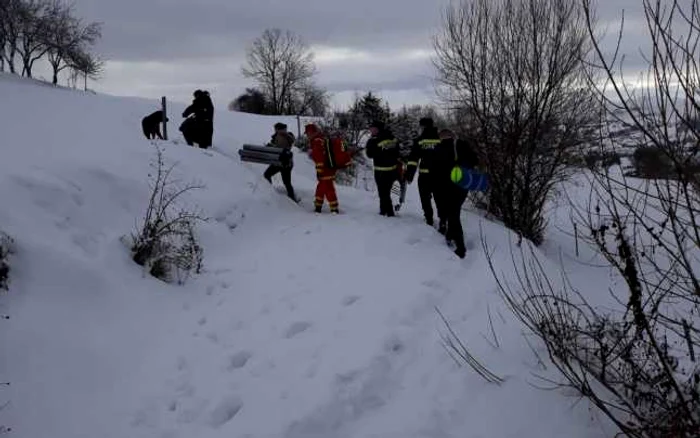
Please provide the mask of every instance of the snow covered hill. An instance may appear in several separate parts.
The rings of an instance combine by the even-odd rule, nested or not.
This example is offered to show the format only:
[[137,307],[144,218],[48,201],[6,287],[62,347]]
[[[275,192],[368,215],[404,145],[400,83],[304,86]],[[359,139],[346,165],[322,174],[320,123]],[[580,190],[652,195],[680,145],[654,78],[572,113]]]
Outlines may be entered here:
[[[379,218],[373,194],[344,187],[338,189],[342,216],[312,214],[314,167],[299,153],[292,180],[303,199],[301,208],[282,196],[279,178],[271,188],[261,177],[264,167],[239,163],[236,152],[242,143],[266,141],[277,119],[220,111],[216,113],[214,148],[210,152],[188,147],[181,141],[162,142],[167,162],[176,162],[179,179],[203,182],[207,188],[190,193],[186,202],[201,209],[210,219],[198,229],[204,250],[204,272],[182,286],[168,285],[143,274],[120,239],[132,232],[143,214],[149,197],[148,174],[156,150],[140,133],[140,118],[157,108],[157,102],[81,93],[0,77],[0,229],[15,238],[10,292],[0,297],[1,311],[12,319],[0,322],[0,380],[12,383],[0,389],[0,398],[9,404],[0,412],[0,424],[13,428],[12,438],[375,437],[389,438],[448,437],[608,437],[588,407],[576,397],[534,388],[541,383],[532,373],[543,373],[522,335],[520,326],[508,313],[497,294],[479,238],[482,232],[501,270],[509,271],[511,233],[473,213],[464,213],[469,250],[466,260],[456,259],[437,232],[423,224],[414,185],[400,218]],[[475,356],[506,381],[501,385],[489,384],[467,367],[459,367],[442,346],[441,335],[446,330],[435,309],[439,308]],[[178,139],[179,116],[171,116],[170,137]],[[179,115],[184,106],[175,104],[171,114]]]

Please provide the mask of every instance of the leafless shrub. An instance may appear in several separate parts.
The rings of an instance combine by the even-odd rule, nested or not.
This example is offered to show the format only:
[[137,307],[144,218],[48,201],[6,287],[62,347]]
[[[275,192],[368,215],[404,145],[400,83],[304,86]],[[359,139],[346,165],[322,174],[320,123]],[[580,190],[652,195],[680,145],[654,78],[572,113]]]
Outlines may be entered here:
[[590,49],[590,40],[576,0],[462,0],[461,5],[448,7],[443,22],[442,31],[435,39],[438,90],[449,107],[458,110],[469,122],[461,136],[475,144],[490,175],[490,205],[505,225],[537,244],[542,242],[546,222],[542,210],[552,194],[552,188],[569,176],[567,159],[586,140],[585,131],[597,115],[592,97],[588,91],[585,58]]
[[[594,82],[598,96],[611,117],[623,121],[641,134],[638,145],[643,148],[654,148],[652,161],[663,158],[670,173],[659,179],[643,180],[626,177],[619,167],[596,169],[590,174],[591,196],[587,201],[571,200],[581,239],[605,261],[620,282],[610,287],[618,306],[605,308],[590,302],[587,294],[576,289],[566,278],[556,282],[531,250],[516,263],[517,281],[515,287],[498,279],[500,291],[516,316],[546,344],[551,361],[564,376],[568,385],[590,400],[629,437],[700,437],[700,368],[697,355],[700,345],[700,229],[696,223],[700,209],[700,185],[697,173],[689,170],[697,160],[700,132],[696,123],[700,110],[697,100],[700,75],[697,63],[700,40],[700,1],[642,1],[651,50],[647,57],[649,69],[642,79],[649,86],[631,89],[617,72],[620,60],[617,53],[610,60],[605,57],[595,34],[590,0],[582,0],[596,56],[595,60],[605,79],[605,84]],[[609,124],[600,133],[600,151],[622,150],[620,135],[612,135]]]
[[440,310],[436,308],[438,314],[445,325],[447,332],[441,334],[443,345],[448,353],[458,365],[464,364],[468,366],[488,382],[499,385],[503,383],[504,379],[496,375],[479,362],[469,351]]
[[175,280],[180,284],[184,283],[192,272],[198,273],[202,270],[203,250],[198,241],[195,231],[197,222],[207,220],[197,213],[192,212],[185,208],[176,209],[176,205],[185,193],[204,187],[200,185],[188,184],[182,186],[170,179],[175,165],[165,166],[162,150],[158,147],[156,161],[153,174],[149,175],[152,179],[152,192],[143,222],[136,233],[132,235],[131,251],[133,260],[138,264],[145,267],[151,275],[167,282]]

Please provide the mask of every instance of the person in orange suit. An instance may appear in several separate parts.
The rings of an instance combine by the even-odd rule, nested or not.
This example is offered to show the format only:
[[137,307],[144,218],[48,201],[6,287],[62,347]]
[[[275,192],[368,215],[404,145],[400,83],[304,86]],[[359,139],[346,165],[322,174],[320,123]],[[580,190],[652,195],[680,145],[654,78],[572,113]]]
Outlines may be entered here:
[[325,199],[328,201],[331,213],[339,214],[338,201],[334,183],[336,176],[336,170],[329,167],[327,161],[326,137],[318,125],[314,124],[309,124],[305,126],[305,133],[309,139],[310,143],[311,157],[315,164],[317,176],[317,185],[314,202],[315,212],[320,214]]

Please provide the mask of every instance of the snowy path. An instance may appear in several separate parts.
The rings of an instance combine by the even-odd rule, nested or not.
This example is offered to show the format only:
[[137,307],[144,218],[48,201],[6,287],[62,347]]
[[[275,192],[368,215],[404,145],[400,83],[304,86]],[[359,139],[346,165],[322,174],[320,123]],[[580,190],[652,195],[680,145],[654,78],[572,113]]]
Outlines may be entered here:
[[[461,267],[479,257],[477,253],[467,262],[460,262],[444,248],[440,248],[446,269],[435,271],[435,260],[425,264],[424,242],[440,242],[439,235],[410,215],[393,220],[375,217],[373,203],[357,211],[354,203],[344,209],[351,212],[337,217],[291,211],[261,220],[266,212],[247,211],[244,223],[235,228],[230,254],[210,255],[209,270],[216,273],[206,288],[208,298],[185,313],[192,323],[176,341],[183,353],[172,359],[172,373],[169,394],[139,413],[139,425],[161,427],[175,437],[201,434],[201,425],[208,425],[213,431],[231,422],[239,436],[284,436],[293,437],[350,436],[357,422],[384,405],[397,393],[406,359],[419,353],[425,337],[434,337],[423,328],[434,320],[434,307],[448,290],[440,282],[463,273]],[[274,421],[264,421],[265,414],[274,416]]]

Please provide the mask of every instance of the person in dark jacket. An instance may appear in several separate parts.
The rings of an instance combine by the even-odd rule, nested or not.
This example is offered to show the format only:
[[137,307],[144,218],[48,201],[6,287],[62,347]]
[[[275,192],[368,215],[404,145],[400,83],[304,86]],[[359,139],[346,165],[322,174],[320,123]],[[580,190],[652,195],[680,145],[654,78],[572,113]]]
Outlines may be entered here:
[[[163,111],[159,110],[154,112],[147,116],[142,119],[142,128],[143,132],[147,139],[153,139],[157,138],[162,140],[164,139],[161,133],[160,129],[160,125],[163,120]],[[166,117],[166,122],[169,121]]]
[[274,126],[275,132],[272,136],[269,145],[283,149],[282,158],[283,162],[283,166],[270,165],[264,173],[264,177],[268,182],[272,183],[272,177],[278,173],[281,173],[282,180],[286,188],[288,197],[296,202],[300,201],[296,197],[291,181],[291,176],[293,165],[293,155],[291,149],[295,142],[295,138],[293,134],[287,131],[287,125],[283,123],[276,123]]
[[439,132],[441,141],[438,147],[436,158],[435,169],[438,174],[438,188],[444,201],[444,206],[447,224],[446,235],[446,243],[455,245],[455,253],[459,258],[464,258],[466,254],[466,249],[461,221],[461,209],[467,197],[468,192],[451,181],[451,171],[457,165],[468,169],[475,168],[478,164],[478,157],[474,149],[465,141],[457,138],[451,130],[444,129]]
[[209,148],[212,144],[214,108],[208,91],[196,90],[194,93],[194,99],[192,104],[186,108],[181,117],[187,118],[192,114],[194,117],[194,122],[185,121],[180,128],[190,145],[192,141],[198,143],[200,148]]
[[367,157],[373,160],[375,180],[378,192],[380,204],[380,215],[390,217],[395,217],[394,208],[391,197],[391,189],[393,184],[398,178],[398,170],[400,155],[398,142],[389,129],[385,126],[383,122],[375,121],[369,126],[372,136],[367,142],[366,147],[366,153]]
[[434,126],[434,122],[432,118],[423,118],[418,122],[422,129],[421,135],[414,139],[408,162],[406,178],[409,183],[412,182],[417,171],[419,173],[418,180],[418,189],[425,220],[428,225],[433,226],[434,212],[432,205],[432,200],[435,200],[438,216],[440,220],[439,227],[439,231],[443,234],[445,233],[446,225],[443,205],[440,198],[440,192],[438,189],[436,168],[435,168],[437,148],[441,141],[438,134],[438,129]]

